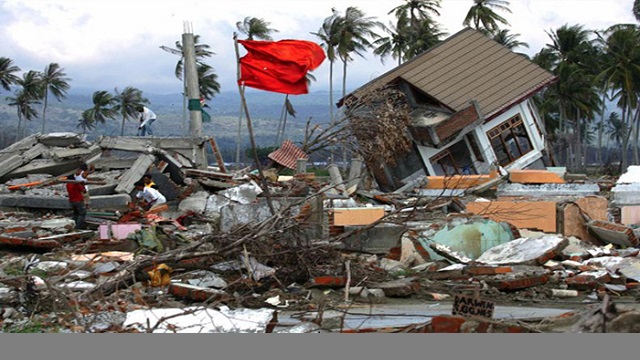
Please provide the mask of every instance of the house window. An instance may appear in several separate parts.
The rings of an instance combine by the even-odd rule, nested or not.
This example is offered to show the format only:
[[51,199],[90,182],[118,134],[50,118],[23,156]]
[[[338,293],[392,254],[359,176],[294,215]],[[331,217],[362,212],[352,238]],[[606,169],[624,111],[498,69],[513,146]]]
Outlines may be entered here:
[[533,150],[531,141],[527,133],[520,115],[517,115],[486,132],[498,161],[501,166],[505,166],[513,162]]
[[435,171],[435,175],[445,176],[478,174],[473,166],[470,152],[467,147],[466,143],[462,140],[437,154],[429,159]]

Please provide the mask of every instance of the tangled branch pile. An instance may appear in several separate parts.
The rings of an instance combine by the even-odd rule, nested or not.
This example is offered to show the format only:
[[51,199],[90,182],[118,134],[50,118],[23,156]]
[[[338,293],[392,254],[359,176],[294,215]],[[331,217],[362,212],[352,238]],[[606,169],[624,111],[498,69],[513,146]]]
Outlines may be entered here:
[[371,89],[359,93],[357,97],[349,98],[346,102],[347,109],[346,114],[349,119],[351,133],[358,139],[357,152],[368,162],[382,162],[395,165],[396,160],[411,149],[412,142],[407,131],[407,127],[410,123],[410,109],[405,94],[393,87],[385,86]]

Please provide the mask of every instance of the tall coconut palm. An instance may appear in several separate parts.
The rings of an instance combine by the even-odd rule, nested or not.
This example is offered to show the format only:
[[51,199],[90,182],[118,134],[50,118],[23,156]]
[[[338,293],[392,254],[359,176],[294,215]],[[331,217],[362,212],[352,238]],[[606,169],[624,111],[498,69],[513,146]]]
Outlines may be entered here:
[[23,137],[22,134],[23,131],[22,126],[22,119],[29,121],[37,117],[37,110],[33,107],[41,102],[29,95],[28,91],[24,89],[19,89],[16,93],[16,97],[8,97],[9,102],[8,105],[11,106],[15,106],[18,119],[17,136],[19,139]]
[[332,15],[324,19],[323,23],[318,32],[311,32],[311,34],[317,36],[321,41],[321,46],[325,51],[327,60],[329,61],[329,100],[330,118],[331,124],[335,124],[333,92],[333,66],[337,58],[338,33],[341,21],[341,18],[338,12],[334,9],[332,9]]
[[119,101],[117,98],[107,91],[102,90],[100,91],[95,91],[92,96],[93,106],[83,112],[82,120],[89,120],[93,127],[97,126],[99,124],[105,124],[108,119],[114,119],[118,114],[117,108],[115,108]]
[[214,96],[216,94],[220,93],[221,87],[217,80],[218,76],[212,67],[206,64],[201,64],[197,67],[199,82],[199,92],[201,96],[207,100],[211,100]]
[[18,137],[22,139],[22,120],[30,121],[38,115],[36,110],[32,107],[35,105],[40,104],[40,97],[42,92],[39,72],[31,70],[23,74],[22,78],[20,78],[15,82],[19,86],[15,97],[9,99],[10,101],[10,106],[16,106],[18,117]]
[[237,22],[236,26],[239,32],[247,36],[247,40],[254,40],[258,39],[263,40],[272,40],[271,33],[280,32],[276,29],[269,27],[270,23],[260,18],[251,17],[247,17],[241,22]]
[[508,21],[504,18],[496,13],[493,9],[511,13],[509,6],[509,1],[501,0],[474,0],[474,5],[470,8],[463,21],[463,26],[468,26],[472,25],[472,27],[478,30],[484,29],[492,33],[499,30],[499,23],[509,26]]
[[373,28],[384,26],[380,22],[376,21],[374,17],[367,17],[363,11],[356,7],[351,6],[346,9],[344,16],[340,16],[338,31],[336,35],[336,47],[337,53],[343,64],[342,97],[346,96],[347,63],[353,60],[352,53],[364,58],[364,52],[372,46],[370,40],[379,37]]
[[521,34],[512,34],[509,29],[500,29],[492,34],[492,39],[497,42],[509,49],[513,50],[520,47],[524,47],[529,48],[529,44],[522,42],[517,39]]
[[406,47],[403,54],[403,60],[408,60],[420,54],[441,42],[446,33],[441,30],[441,26],[434,20],[434,15],[439,17],[440,0],[406,0],[405,3],[392,9],[388,14],[394,14],[398,23],[396,34],[404,40],[406,38]]
[[116,103],[114,109],[122,118],[121,136],[124,136],[125,122],[129,119],[135,119],[138,115],[137,107],[148,103],[148,100],[142,96],[142,91],[134,87],[126,86],[121,93],[115,88],[116,97],[115,95]]
[[409,45],[408,24],[406,18],[398,18],[396,24],[391,23],[388,27],[383,25],[382,30],[389,35],[385,37],[382,36],[372,42],[374,49],[373,53],[379,57],[383,65],[386,57],[390,56],[394,59],[397,59],[398,65],[400,65],[404,59],[405,53]]
[[431,20],[427,19],[420,23],[418,27],[409,29],[409,45],[405,53],[405,59],[408,60],[419,55],[440,43],[442,38],[446,36],[446,33],[441,30],[439,24]]
[[12,84],[16,84],[19,79],[19,77],[13,73],[20,71],[20,67],[13,65],[13,60],[5,57],[0,57],[0,87],[10,92],[10,87]]
[[[204,59],[210,57],[216,54],[210,50],[210,46],[206,44],[200,42],[200,35],[194,35],[194,45],[196,61],[197,64],[203,63]],[[175,48],[171,48],[164,46],[160,46],[164,50],[176,54],[183,54],[183,48],[182,44],[180,40],[175,42]],[[183,55],[177,63],[174,71],[175,75],[179,80],[183,80],[183,65],[184,60]]]
[[[617,99],[617,106],[621,109],[623,122],[631,129],[636,129],[635,140],[638,136],[637,131],[638,127],[637,120],[639,104],[640,86],[638,79],[640,79],[640,31],[634,26],[620,26],[609,29],[605,34],[607,36],[604,49],[605,64],[601,76],[608,89],[613,90],[613,99]],[[627,165],[626,151],[631,133],[628,133],[622,140],[623,151],[622,156],[622,167]]]
[[48,96],[50,92],[59,102],[66,97],[67,92],[70,87],[69,82],[71,79],[67,78],[63,68],[62,69],[58,63],[51,63],[46,66],[40,78],[42,89],[43,108],[42,111],[42,133],[45,133],[46,127],[46,111],[48,103]]
[[80,129],[85,133],[89,130],[96,128],[96,124],[94,120],[91,117],[91,113],[87,110],[82,112],[81,117],[76,125],[76,127]]
[[394,8],[388,13],[390,14],[394,13],[397,19],[404,18],[408,19],[412,27],[418,27],[420,23],[427,19],[431,19],[432,13],[438,16],[440,15],[439,11],[441,4],[441,0],[405,0],[405,3]]

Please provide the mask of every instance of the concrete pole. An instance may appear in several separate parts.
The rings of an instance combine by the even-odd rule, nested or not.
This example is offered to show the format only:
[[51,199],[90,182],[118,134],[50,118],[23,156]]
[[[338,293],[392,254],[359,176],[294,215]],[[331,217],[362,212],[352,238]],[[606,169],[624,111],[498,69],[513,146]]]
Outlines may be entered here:
[[[195,99],[199,101],[200,97],[196,59],[194,37],[192,33],[184,33],[182,36],[182,40],[184,56],[184,73],[186,81],[186,90],[189,101]],[[202,113],[198,110],[190,110],[190,133],[191,137],[196,138],[202,137]]]
[[[200,97],[199,84],[196,60],[194,34],[186,31],[182,35],[182,41],[184,61],[184,72],[186,87],[186,96],[188,97],[189,105],[193,102],[198,101],[198,106]],[[202,113],[200,108],[194,109],[190,105],[190,136],[195,142],[194,144],[195,160],[197,167],[203,169],[208,167],[208,162],[205,148],[203,139],[202,120]]]

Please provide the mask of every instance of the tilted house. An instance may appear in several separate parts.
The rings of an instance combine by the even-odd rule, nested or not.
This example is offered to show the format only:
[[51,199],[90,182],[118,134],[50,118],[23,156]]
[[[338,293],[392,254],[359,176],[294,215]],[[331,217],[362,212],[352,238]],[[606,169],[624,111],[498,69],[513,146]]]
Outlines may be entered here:
[[[530,98],[556,80],[554,75],[530,61],[522,55],[515,53],[474,29],[466,28],[450,37],[437,46],[371,81],[339,101],[338,105],[349,107],[349,99],[357,98],[369,89],[381,86],[390,86],[403,92],[410,107],[410,122],[408,132],[414,146],[412,151],[398,154],[396,164],[367,164],[381,187],[386,190],[395,189],[422,175],[487,174],[492,164],[498,164],[506,169],[543,168],[550,165],[545,150],[544,124]],[[367,140],[355,135],[360,143]]]

